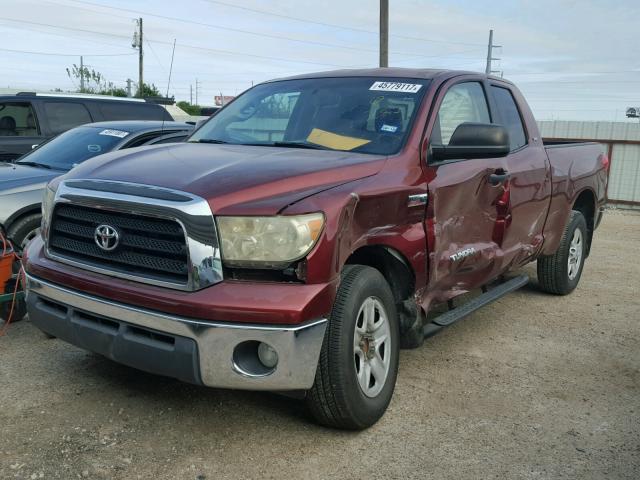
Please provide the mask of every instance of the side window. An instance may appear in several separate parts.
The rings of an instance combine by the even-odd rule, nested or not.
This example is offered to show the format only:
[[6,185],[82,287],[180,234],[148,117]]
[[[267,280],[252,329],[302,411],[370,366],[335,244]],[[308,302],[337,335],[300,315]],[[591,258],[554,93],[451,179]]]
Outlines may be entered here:
[[154,139],[150,141],[145,143],[145,145],[154,145],[170,143],[178,143],[182,142],[187,138],[188,134],[182,135],[171,135]]
[[98,106],[105,120],[159,120],[168,119],[164,114],[164,109],[154,104],[145,104],[137,102],[129,102],[111,101],[106,101],[98,102]]
[[245,107],[247,118],[230,123],[226,128],[228,135],[239,140],[247,141],[266,142],[282,141],[283,139],[293,111],[300,94],[299,92],[284,94],[278,93],[268,96],[262,99],[259,104],[255,106],[252,105]]
[[30,103],[10,102],[5,103],[0,103],[0,136],[39,136],[39,129],[37,125],[36,118]]
[[87,109],[82,103],[62,102],[44,102],[44,109],[51,129],[54,134],[60,133],[70,129],[76,126],[93,122]]
[[509,133],[510,143],[510,147],[512,151],[522,147],[527,143],[525,132],[520,114],[512,94],[508,89],[492,85],[491,89],[501,120]]
[[467,122],[490,123],[490,117],[486,99],[482,85],[478,82],[467,82],[454,85],[446,93],[440,107],[432,135],[432,142],[435,144],[448,145],[452,135],[456,128],[461,124]]

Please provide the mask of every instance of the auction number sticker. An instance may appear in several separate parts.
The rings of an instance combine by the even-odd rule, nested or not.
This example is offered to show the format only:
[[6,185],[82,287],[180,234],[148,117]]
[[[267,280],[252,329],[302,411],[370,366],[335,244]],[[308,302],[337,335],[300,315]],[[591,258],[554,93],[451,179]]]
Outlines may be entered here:
[[394,82],[382,82],[378,81],[373,83],[369,90],[379,91],[396,92],[413,93],[417,93],[423,85],[417,84]]
[[111,129],[105,129],[100,132],[99,131],[99,135],[103,135],[112,136],[120,138],[124,138],[129,135],[129,132],[119,130]]

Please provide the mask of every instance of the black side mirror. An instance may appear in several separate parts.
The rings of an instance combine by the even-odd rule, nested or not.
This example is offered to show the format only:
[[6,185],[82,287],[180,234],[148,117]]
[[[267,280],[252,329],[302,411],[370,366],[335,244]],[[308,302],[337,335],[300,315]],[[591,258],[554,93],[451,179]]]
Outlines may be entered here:
[[499,157],[503,157],[509,154],[510,150],[509,134],[506,128],[500,125],[492,124],[466,122],[459,125],[455,130],[448,145],[430,145],[433,161],[439,161],[457,159],[492,158]]

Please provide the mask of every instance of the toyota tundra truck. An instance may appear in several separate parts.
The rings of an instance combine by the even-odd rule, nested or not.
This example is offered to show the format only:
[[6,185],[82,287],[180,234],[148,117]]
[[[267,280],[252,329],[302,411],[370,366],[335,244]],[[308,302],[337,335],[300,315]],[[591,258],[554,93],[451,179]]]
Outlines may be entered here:
[[363,430],[384,414],[395,387],[400,347],[418,347],[426,337],[528,282],[518,268],[536,260],[539,288],[552,294],[567,295],[577,286],[604,208],[609,160],[596,143],[544,145],[531,112],[518,88],[501,78],[463,71],[389,68],[325,72],[266,82],[249,89],[194,132],[187,143],[136,148],[97,156],[49,183],[44,197],[42,231],[25,252],[28,315],[33,324],[48,334],[131,367],[209,387],[283,392],[303,398],[318,423],[338,428]]

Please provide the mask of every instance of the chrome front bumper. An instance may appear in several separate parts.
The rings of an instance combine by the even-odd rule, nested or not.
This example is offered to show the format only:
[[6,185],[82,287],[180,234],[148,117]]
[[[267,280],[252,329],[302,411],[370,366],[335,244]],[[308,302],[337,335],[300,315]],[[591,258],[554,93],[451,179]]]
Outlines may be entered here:
[[[174,316],[122,304],[91,296],[27,275],[27,301],[29,316],[34,324],[48,333],[65,332],[59,338],[93,351],[92,345],[99,345],[95,350],[119,362],[118,352],[127,359],[121,362],[134,367],[178,378],[184,378],[173,373],[171,366],[176,360],[172,355],[171,346],[196,344],[192,354],[179,353],[184,364],[184,355],[191,355],[196,371],[195,382],[214,387],[238,389],[283,391],[308,389],[312,386],[327,323],[327,319],[320,319],[296,326],[276,326],[202,321]],[[278,363],[272,371],[266,371],[254,368],[257,358],[249,358],[258,342],[268,343],[278,353]],[[139,353],[155,348],[167,369],[147,368],[146,359]],[[136,338],[143,339],[142,343],[136,344]]]

